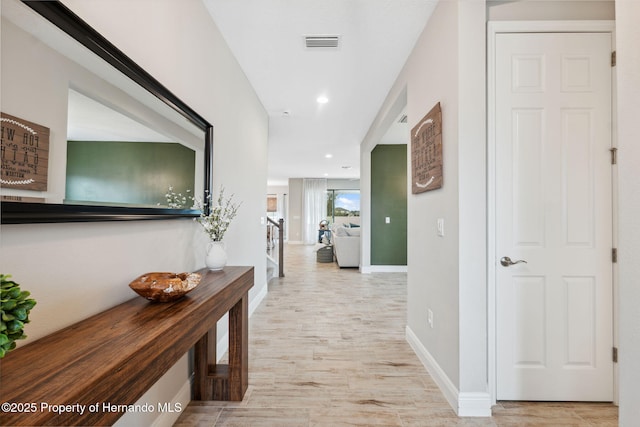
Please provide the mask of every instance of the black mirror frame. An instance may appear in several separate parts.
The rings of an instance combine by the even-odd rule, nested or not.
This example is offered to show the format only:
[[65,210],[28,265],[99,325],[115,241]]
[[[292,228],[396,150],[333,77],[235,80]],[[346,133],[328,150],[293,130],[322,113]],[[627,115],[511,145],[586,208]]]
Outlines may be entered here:
[[[204,195],[211,194],[212,174],[213,126],[142,68],[73,12],[59,1],[20,0],[25,4],[141,86],[177,112],[203,131],[205,136]],[[75,222],[146,220],[189,218],[200,216],[200,210],[184,209],[154,208],[60,204],[12,202],[3,201],[0,205],[1,209],[0,224],[54,223]]]

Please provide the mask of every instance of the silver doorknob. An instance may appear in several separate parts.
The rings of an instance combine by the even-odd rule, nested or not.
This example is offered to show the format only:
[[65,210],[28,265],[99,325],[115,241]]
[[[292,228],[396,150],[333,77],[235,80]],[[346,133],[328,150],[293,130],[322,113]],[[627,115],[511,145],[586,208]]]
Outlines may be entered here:
[[506,267],[520,263],[527,263],[527,261],[523,260],[512,261],[510,258],[505,256],[506,257],[502,257],[500,260],[501,265]]

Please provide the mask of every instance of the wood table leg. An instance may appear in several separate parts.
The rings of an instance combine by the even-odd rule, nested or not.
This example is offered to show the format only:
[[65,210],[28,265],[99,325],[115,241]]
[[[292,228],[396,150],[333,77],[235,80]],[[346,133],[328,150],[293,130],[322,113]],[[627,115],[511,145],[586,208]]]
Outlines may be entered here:
[[211,364],[215,365],[216,361],[216,347],[217,339],[216,326],[215,326],[205,334],[201,338],[194,346],[194,400],[212,400],[213,396],[211,380],[209,373]]
[[242,401],[248,386],[248,292],[229,310],[229,360],[228,365],[216,363],[216,331],[215,327],[202,337],[196,344],[194,348],[194,369],[195,373],[194,386],[194,400],[219,400]]
[[248,292],[244,295],[229,312],[229,400],[234,401],[241,401],[248,387]]

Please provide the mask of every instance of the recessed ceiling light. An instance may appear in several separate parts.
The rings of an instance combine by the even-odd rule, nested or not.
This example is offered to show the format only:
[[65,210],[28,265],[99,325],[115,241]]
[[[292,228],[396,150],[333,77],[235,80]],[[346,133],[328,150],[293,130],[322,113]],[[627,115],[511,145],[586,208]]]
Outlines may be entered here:
[[326,178],[329,174],[328,173],[324,173],[324,175]]
[[325,159],[326,158],[328,159],[333,157],[333,155],[329,153],[325,155]]
[[317,102],[321,104],[325,104],[328,103],[329,99],[326,96],[322,95],[317,98]]

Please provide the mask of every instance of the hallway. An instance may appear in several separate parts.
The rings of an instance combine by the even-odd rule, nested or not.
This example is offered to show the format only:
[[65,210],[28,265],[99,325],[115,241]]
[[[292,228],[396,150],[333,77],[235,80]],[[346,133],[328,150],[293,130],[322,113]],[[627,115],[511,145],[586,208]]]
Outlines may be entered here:
[[493,410],[494,418],[458,418],[453,411],[404,338],[406,319],[406,273],[360,274],[357,269],[339,269],[335,263],[316,263],[314,247],[291,244],[285,247],[285,278],[273,278],[269,284],[269,293],[250,319],[250,337],[249,386],[243,402],[191,402],[174,426],[345,426],[349,425],[378,426],[617,426],[617,408],[610,404],[536,403],[500,402]]

